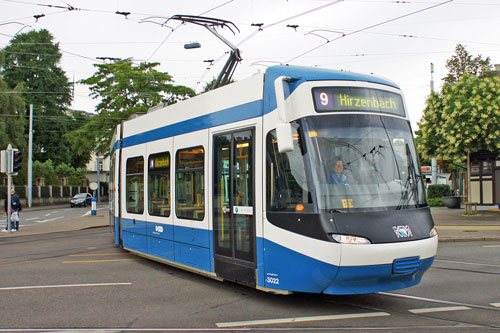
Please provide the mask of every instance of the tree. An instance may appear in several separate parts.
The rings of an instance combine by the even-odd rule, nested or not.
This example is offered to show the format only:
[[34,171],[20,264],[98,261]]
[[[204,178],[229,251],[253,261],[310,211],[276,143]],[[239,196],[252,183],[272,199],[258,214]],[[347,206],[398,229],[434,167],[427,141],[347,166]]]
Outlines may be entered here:
[[71,102],[72,96],[69,82],[63,71],[59,66],[61,56],[58,43],[53,43],[53,37],[47,30],[43,29],[39,31],[32,31],[15,36],[7,47],[2,50],[3,56],[0,65],[0,72],[11,89],[22,84],[22,95],[26,105],[34,104],[33,139],[33,154],[34,160],[45,161],[50,159],[57,164],[64,162],[69,163],[75,159],[67,141],[63,138],[63,134],[73,129],[76,125],[74,119],[65,113]]
[[420,153],[426,158],[435,157],[440,160],[457,164],[464,165],[467,158],[467,153],[482,151],[500,151],[500,77],[481,77],[464,73],[454,84],[444,84],[441,93],[435,93],[430,96],[417,132],[417,145]]
[[25,121],[24,117],[25,113],[25,107],[24,102],[17,92],[19,92],[19,87],[13,90],[9,89],[5,81],[0,78],[0,149],[5,149],[8,144],[12,144],[12,147],[24,152],[26,147],[26,142],[24,133]]
[[85,174],[86,170],[81,168],[76,169],[69,165],[62,163],[55,168],[55,172],[59,179],[66,178],[68,181],[68,185],[81,185],[84,180],[86,179]]
[[101,102],[96,107],[97,114],[93,116],[82,127],[66,136],[72,143],[72,148],[81,153],[90,151],[103,153],[108,151],[111,138],[115,127],[123,120],[128,119],[130,115],[140,112],[145,112],[150,108],[162,103],[168,105],[195,95],[192,89],[184,86],[172,85],[173,79],[168,73],[160,72],[155,69],[160,63],[141,63],[135,66],[131,59],[121,59],[112,63],[95,65],[97,72],[91,77],[81,82],[90,86],[92,98],[101,98]]
[[[214,77],[211,81],[207,82],[206,83],[202,91],[202,93],[208,92],[208,91],[212,90],[217,80],[218,79]],[[232,83],[235,82],[235,81],[231,79],[229,82],[227,82],[221,86],[224,86]]]
[[481,55],[477,56],[474,59],[468,52],[463,45],[457,43],[456,50],[456,55],[452,56],[446,63],[446,67],[450,73],[443,79],[445,83],[452,83],[457,82],[462,75],[467,74],[483,77],[490,77],[495,76],[495,73],[491,71],[492,66],[490,62],[490,58],[483,59]]
[[53,163],[50,159],[42,163],[42,162],[38,161],[34,161],[33,164],[33,176],[35,179],[40,178],[44,178],[44,180],[46,184],[55,185],[60,183],[60,178],[59,180],[55,172],[55,168]]

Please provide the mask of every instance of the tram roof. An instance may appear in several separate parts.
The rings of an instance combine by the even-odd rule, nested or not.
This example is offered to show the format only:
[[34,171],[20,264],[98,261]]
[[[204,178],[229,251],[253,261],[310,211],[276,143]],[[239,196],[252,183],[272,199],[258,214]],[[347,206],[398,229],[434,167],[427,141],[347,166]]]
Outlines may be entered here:
[[385,85],[399,89],[401,89],[395,83],[387,79],[379,77],[373,75],[337,70],[312,67],[279,65],[275,66],[272,66],[267,69],[265,73],[267,82],[273,83],[276,78],[280,76],[287,76],[296,80],[296,87],[305,81],[339,80],[340,81],[358,81],[374,83]]

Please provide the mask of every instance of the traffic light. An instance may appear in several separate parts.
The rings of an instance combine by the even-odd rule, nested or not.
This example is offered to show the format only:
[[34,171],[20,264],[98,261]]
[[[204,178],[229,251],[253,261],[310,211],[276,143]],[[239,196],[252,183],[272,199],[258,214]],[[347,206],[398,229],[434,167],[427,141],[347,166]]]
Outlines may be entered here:
[[13,173],[17,173],[20,170],[21,166],[22,158],[22,154],[19,150],[15,149],[13,149],[12,152],[12,171]]

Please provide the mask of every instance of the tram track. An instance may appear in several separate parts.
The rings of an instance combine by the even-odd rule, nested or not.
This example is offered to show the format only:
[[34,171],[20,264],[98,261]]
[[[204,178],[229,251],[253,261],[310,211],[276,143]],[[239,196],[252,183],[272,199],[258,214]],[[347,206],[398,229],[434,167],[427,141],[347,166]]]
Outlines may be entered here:
[[[0,266],[8,265],[13,264],[26,263],[36,261],[58,258],[67,256],[70,254],[79,254],[84,253],[89,251],[89,246],[81,246],[83,247],[66,248],[58,250],[51,250],[44,252],[32,253],[28,254],[24,254],[3,258],[0,259]],[[92,246],[98,246],[109,245],[109,243],[104,243],[100,244],[95,244]],[[21,260],[14,260],[17,258],[24,258]],[[100,250],[107,248],[100,247]],[[114,247],[108,247],[111,249]]]
[[[432,269],[438,270],[459,272],[464,273],[469,273],[491,275],[500,275],[500,265],[483,263],[470,262],[449,260],[440,259],[436,259]],[[467,267],[469,268],[452,267],[448,267],[445,265],[458,265]]]
[[[325,300],[325,302],[343,306],[349,306],[355,308],[361,309],[364,311],[368,310],[376,312],[384,312],[397,315],[406,316],[414,318],[420,318],[428,320],[435,320],[454,324],[450,326],[445,326],[433,325],[431,329],[461,328],[465,329],[470,328],[480,328],[500,330],[500,325],[493,325],[469,321],[436,317],[437,312],[423,313],[414,313],[407,310],[397,310],[380,307],[365,305],[353,302],[345,301]],[[459,306],[482,310],[500,311],[500,308],[491,307],[482,305],[432,299],[414,296],[382,292],[374,295],[402,298],[418,301],[422,301],[442,304]],[[351,329],[406,329],[421,330],[425,327],[413,326],[392,328],[390,327],[356,328],[348,328]]]
[[[50,234],[34,235],[30,235],[5,239],[0,242],[0,253],[5,253],[0,259],[0,266],[14,264],[24,263],[63,257],[69,254],[79,254],[88,252],[90,247],[95,247],[101,249],[111,249],[116,247],[110,241],[81,245],[83,246],[68,246],[49,248],[43,251],[37,251],[37,243],[53,242],[73,240],[77,240],[78,238],[92,236],[102,234],[102,231],[96,231],[92,230],[84,233],[64,232]],[[22,246],[22,250],[17,250],[15,246]]]
[[[36,242],[41,242],[49,240],[65,239],[73,237],[80,237],[88,235],[97,234],[101,234],[102,231],[96,229],[107,228],[109,227],[95,227],[77,231],[87,231],[83,234],[81,233],[75,234],[75,231],[68,231],[48,233],[44,234],[40,234],[21,236],[12,237],[0,239],[0,248],[3,246],[22,243],[24,244]],[[93,232],[86,232],[91,231]]]

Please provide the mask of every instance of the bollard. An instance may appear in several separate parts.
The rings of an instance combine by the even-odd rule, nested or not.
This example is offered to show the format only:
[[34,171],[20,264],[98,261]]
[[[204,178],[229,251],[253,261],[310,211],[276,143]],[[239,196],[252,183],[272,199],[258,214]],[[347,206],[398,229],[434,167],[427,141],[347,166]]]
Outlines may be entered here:
[[91,201],[91,215],[96,215],[97,204],[97,200],[94,196]]

